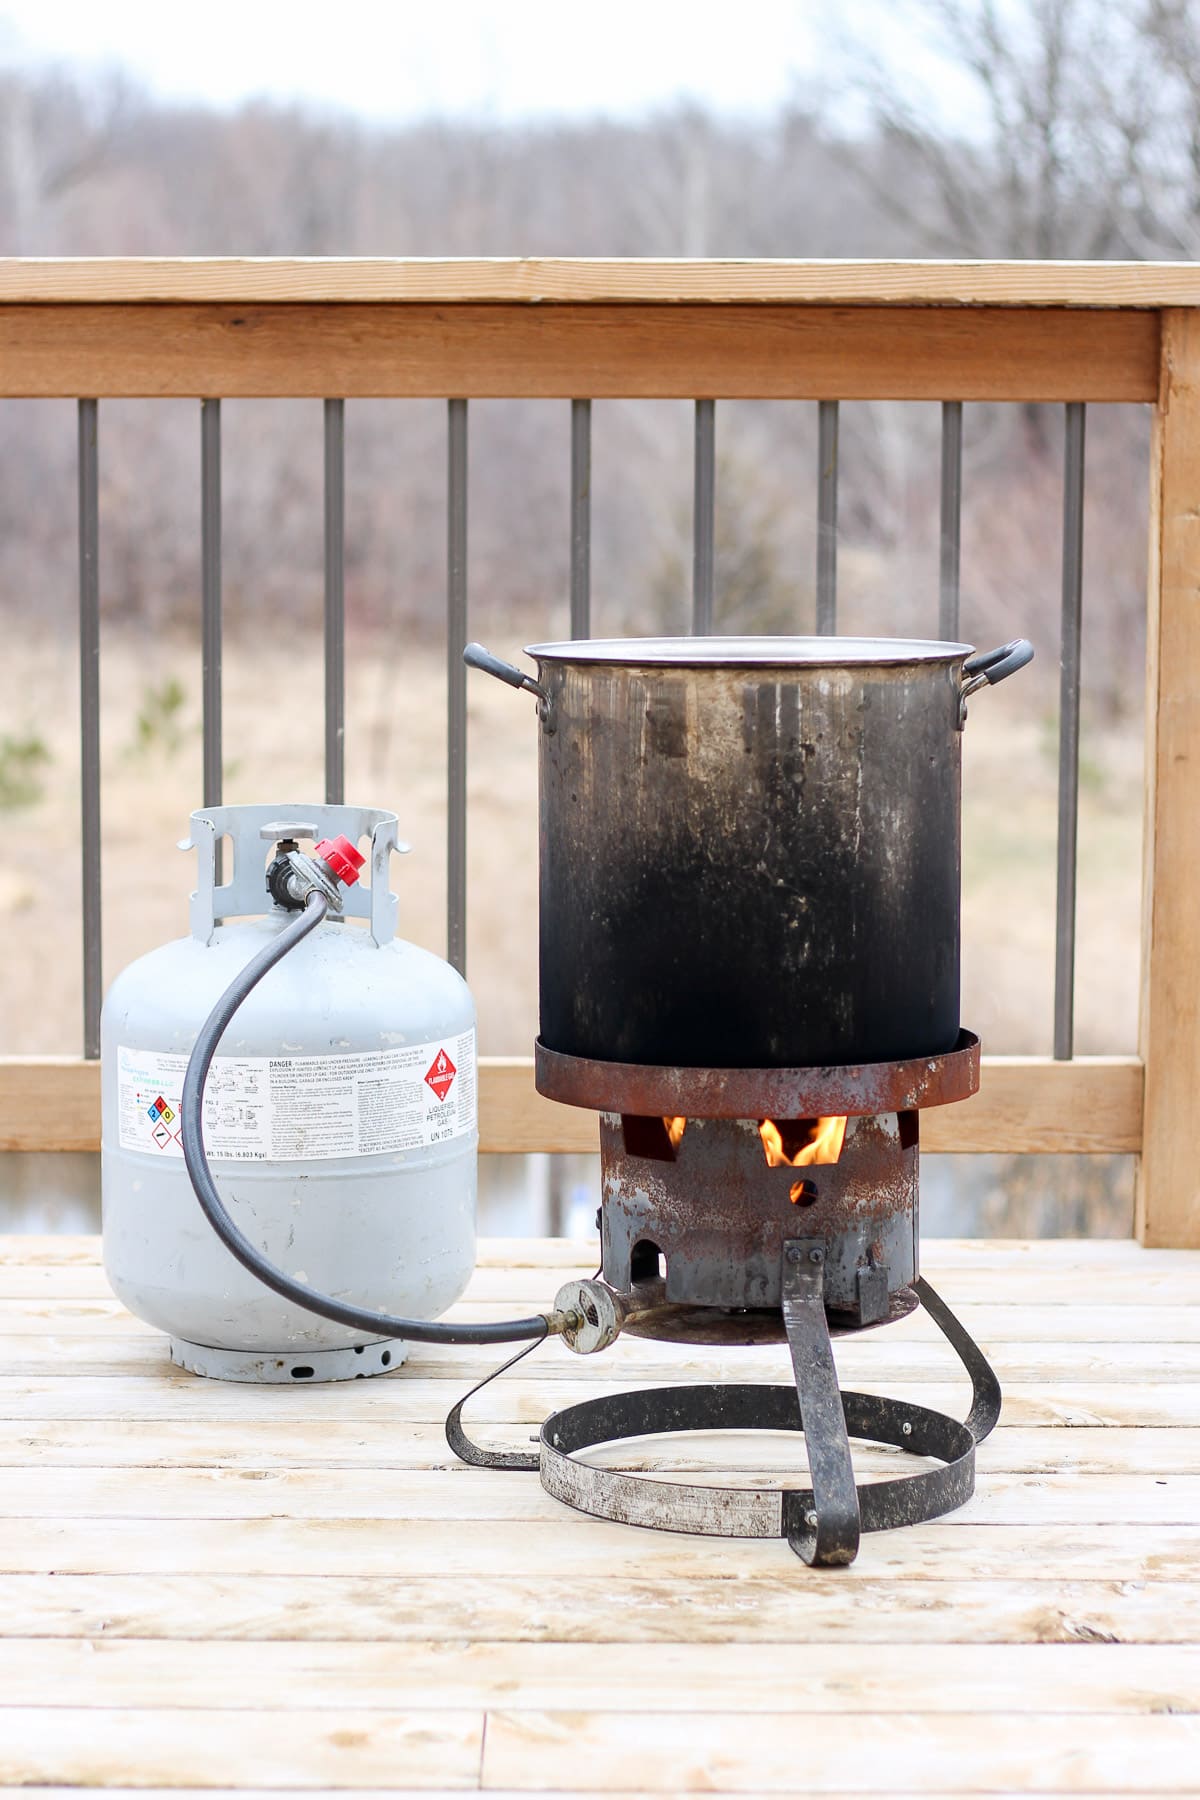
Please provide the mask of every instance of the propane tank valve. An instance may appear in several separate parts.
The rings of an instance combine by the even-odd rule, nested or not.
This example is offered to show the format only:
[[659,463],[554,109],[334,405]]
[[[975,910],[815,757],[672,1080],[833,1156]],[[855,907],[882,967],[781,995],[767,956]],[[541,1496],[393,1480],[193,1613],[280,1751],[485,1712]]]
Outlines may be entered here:
[[366,859],[344,835],[333,838],[319,840],[311,855],[299,850],[294,838],[282,838],[276,845],[277,854],[266,871],[266,889],[277,905],[289,911],[302,911],[310,893],[317,891],[324,895],[333,910],[342,911],[341,884],[353,885]]

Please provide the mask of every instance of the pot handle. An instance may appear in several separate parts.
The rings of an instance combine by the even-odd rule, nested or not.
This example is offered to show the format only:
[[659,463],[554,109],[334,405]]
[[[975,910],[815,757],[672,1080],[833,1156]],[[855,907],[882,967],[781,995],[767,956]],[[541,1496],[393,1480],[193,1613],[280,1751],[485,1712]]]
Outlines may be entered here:
[[984,685],[995,685],[1029,664],[1034,656],[1034,647],[1028,639],[1019,638],[989,651],[978,653],[966,659],[962,666],[963,681],[960,690],[960,725],[966,721],[966,699]]
[[466,645],[463,651],[463,661],[469,666],[483,671],[517,689],[523,689],[536,695],[542,709],[549,708],[550,698],[546,689],[531,676],[519,668],[497,657],[475,641]]

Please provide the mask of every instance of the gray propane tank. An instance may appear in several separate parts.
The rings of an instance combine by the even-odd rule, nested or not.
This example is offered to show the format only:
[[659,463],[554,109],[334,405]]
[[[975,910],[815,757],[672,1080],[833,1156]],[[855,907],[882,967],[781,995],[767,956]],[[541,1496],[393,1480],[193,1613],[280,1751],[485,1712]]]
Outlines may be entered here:
[[[131,963],[111,985],[102,1013],[102,1189],[105,1268],[115,1294],[134,1314],[168,1334],[172,1360],[195,1373],[249,1381],[337,1380],[380,1372],[403,1361],[403,1343],[374,1340],[294,1306],[263,1286],[229,1254],[204,1217],[186,1172],[180,1139],[180,1100],[188,1059],[200,1027],[234,975],[296,915],[269,902],[265,872],[279,842],[344,835],[353,844],[370,837],[370,884],[345,889],[342,918],[329,917],[264,979],[241,1007],[221,1042],[205,1091],[206,1151],[231,1214],[257,1247],[291,1276],[355,1305],[432,1320],[462,1294],[474,1266],[477,1134],[474,1005],[466,983],[443,959],[394,937],[398,900],[389,890],[389,858],[398,848],[394,813],[344,806],[275,804],[208,808],[191,814],[191,836],[180,847],[199,852],[198,886],[191,898],[191,933]],[[216,886],[217,847],[226,838],[233,854],[228,881]]]

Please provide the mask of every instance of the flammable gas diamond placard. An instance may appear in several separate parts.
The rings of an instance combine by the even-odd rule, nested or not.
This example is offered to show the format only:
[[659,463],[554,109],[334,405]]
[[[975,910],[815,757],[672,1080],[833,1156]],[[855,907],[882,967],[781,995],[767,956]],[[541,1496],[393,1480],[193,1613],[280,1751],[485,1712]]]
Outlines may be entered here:
[[444,1048],[439,1049],[438,1053],[423,1078],[441,1102],[445,1101],[457,1074],[456,1066]]

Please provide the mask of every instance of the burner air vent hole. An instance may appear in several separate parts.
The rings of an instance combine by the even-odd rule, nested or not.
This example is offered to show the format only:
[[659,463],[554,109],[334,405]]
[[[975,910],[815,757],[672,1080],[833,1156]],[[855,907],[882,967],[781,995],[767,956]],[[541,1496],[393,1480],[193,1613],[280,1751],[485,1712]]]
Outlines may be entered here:
[[314,1373],[313,1366],[303,1365],[292,1366],[290,1373],[293,1379],[304,1379],[311,1378]]
[[632,1248],[630,1260],[630,1279],[632,1283],[665,1278],[662,1254],[658,1246],[651,1241],[643,1239],[638,1241]]

